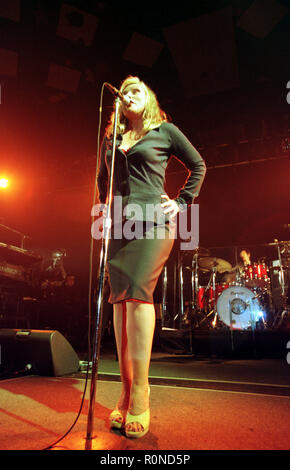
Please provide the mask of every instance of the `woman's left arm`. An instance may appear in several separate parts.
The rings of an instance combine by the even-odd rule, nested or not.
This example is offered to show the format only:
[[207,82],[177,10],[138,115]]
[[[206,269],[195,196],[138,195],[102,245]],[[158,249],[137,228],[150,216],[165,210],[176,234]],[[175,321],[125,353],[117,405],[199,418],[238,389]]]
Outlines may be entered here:
[[161,196],[166,200],[162,204],[164,214],[169,214],[171,220],[174,218],[180,210],[180,206],[189,205],[193,203],[195,197],[197,197],[200,191],[206,172],[206,166],[203,159],[199,153],[183,133],[172,123],[166,123],[166,129],[169,134],[171,142],[171,153],[188,169],[189,174],[183,186],[180,190],[178,196],[174,199],[170,199],[166,194]]
[[169,128],[172,145],[172,154],[186,167],[189,172],[188,176],[183,186],[180,190],[178,196],[174,199],[178,205],[183,204],[192,204],[194,200],[199,194],[206,172],[206,166],[203,159],[199,153],[183,133],[175,125],[171,124]]

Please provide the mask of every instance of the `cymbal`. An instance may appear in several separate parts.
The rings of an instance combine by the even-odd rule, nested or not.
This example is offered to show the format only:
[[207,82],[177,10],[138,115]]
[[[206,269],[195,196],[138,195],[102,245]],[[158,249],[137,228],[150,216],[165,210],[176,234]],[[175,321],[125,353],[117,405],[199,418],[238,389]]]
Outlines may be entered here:
[[274,240],[276,241],[265,244],[265,246],[272,246],[285,245],[289,246],[290,245],[290,241],[282,241]]
[[225,260],[219,258],[209,257],[202,257],[198,259],[198,264],[201,269],[208,271],[211,271],[215,266],[218,273],[223,273],[229,271],[231,271],[232,267],[230,263]]
[[199,247],[197,251],[198,255],[202,257],[207,256],[211,255],[210,254],[210,250],[205,248],[206,247]]
[[197,254],[197,255],[201,257],[204,256],[208,256],[210,255],[210,251],[206,248],[202,247],[199,247],[192,250],[182,250],[182,254],[187,255],[189,254],[193,256]]
[[[268,268],[270,272],[271,271],[276,271],[281,269],[281,265],[280,264],[277,266],[271,266]],[[288,270],[288,265],[284,263],[282,263],[282,268],[286,270],[287,268]]]

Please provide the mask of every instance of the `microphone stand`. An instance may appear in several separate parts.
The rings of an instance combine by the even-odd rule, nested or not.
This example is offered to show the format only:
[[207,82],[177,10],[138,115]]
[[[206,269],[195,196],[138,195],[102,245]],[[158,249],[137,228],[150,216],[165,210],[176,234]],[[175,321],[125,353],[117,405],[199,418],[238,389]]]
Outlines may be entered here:
[[285,274],[284,272],[280,245],[283,244],[276,239],[274,241],[277,245],[277,249],[279,261],[280,273],[281,296],[282,300],[282,312],[280,311],[274,320],[273,325],[273,327],[278,327],[282,325],[285,315],[286,317],[289,313],[289,308],[287,304],[287,293],[285,281]]
[[85,450],[92,450],[94,412],[95,404],[96,386],[100,349],[100,343],[102,323],[103,291],[106,264],[110,230],[112,225],[111,212],[113,183],[115,158],[116,142],[117,120],[121,100],[117,97],[115,100],[115,110],[113,134],[113,142],[111,166],[110,172],[109,189],[107,199],[106,215],[104,220],[102,244],[100,256],[99,278],[97,299],[96,306],[96,322],[93,343],[92,370],[91,377],[90,398],[87,425],[86,443]]

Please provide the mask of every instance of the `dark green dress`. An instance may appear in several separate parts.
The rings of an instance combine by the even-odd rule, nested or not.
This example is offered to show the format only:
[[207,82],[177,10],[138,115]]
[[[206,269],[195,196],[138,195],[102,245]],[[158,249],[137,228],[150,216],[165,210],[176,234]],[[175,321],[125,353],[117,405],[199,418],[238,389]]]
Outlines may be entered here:
[[[119,149],[122,140],[121,136],[117,139],[114,176],[112,214],[112,233],[109,243],[107,263],[109,275],[110,292],[109,302],[114,303],[132,299],[153,303],[153,294],[163,267],[169,256],[174,243],[174,228],[169,224],[168,217],[160,217],[160,204],[166,201],[160,196],[166,193],[164,189],[165,173],[169,159],[173,155],[184,164],[189,171],[189,175],[175,200],[180,205],[192,204],[193,200],[199,193],[206,171],[204,160],[181,131],[172,123],[164,122],[158,127],[150,131],[126,152]],[[99,199],[101,203],[106,203],[106,198],[112,152],[112,140],[105,137],[101,146],[100,165],[98,176]]]

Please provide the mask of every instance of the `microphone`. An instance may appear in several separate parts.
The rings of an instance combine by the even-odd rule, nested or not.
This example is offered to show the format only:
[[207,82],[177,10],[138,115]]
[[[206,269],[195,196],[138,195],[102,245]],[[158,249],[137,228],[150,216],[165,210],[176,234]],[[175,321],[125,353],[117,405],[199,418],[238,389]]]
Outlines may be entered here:
[[131,101],[129,97],[123,95],[123,93],[121,92],[116,88],[110,84],[106,82],[103,84],[109,89],[112,94],[120,98],[123,102],[123,103],[127,105],[130,104]]

